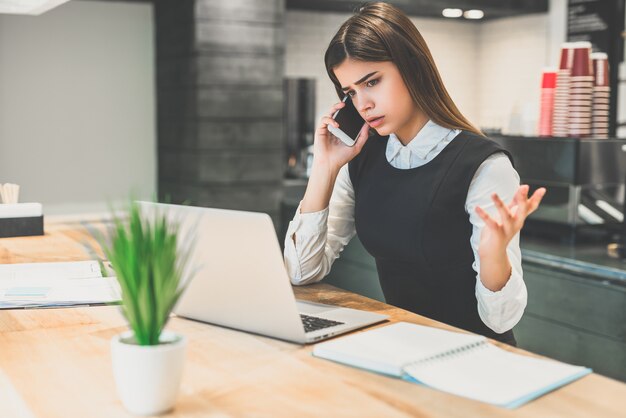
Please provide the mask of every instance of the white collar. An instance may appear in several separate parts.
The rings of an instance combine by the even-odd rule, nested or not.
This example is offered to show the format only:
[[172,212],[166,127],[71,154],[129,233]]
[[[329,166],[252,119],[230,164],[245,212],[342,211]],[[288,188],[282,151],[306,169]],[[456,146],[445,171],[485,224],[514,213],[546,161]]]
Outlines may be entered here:
[[407,149],[412,153],[416,154],[421,159],[425,159],[429,152],[433,150],[437,145],[449,135],[452,130],[441,126],[430,120],[429,120],[409,143],[405,147],[394,133],[390,134],[388,142],[387,154],[387,158],[390,162],[403,149]]

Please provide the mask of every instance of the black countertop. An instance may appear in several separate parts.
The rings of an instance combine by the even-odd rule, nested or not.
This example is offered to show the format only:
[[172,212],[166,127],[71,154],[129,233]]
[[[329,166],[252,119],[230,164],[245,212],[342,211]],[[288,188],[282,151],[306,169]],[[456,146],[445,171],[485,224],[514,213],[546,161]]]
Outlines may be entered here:
[[608,256],[607,243],[580,243],[576,244],[566,243],[559,243],[552,240],[522,236],[521,241],[522,257],[524,262],[571,273],[591,279],[607,281],[626,287],[626,261]]

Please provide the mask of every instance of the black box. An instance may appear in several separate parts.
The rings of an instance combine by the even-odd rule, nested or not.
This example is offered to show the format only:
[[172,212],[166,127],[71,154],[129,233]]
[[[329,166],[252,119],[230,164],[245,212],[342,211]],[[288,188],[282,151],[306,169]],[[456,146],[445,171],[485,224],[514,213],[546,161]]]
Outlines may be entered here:
[[0,218],[0,238],[27,236],[33,236],[44,235],[43,215],[39,216],[33,217]]

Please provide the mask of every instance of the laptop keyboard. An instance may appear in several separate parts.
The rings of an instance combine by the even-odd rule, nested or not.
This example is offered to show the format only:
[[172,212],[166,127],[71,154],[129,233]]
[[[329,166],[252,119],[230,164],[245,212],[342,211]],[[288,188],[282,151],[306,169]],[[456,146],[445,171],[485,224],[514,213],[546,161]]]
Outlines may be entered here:
[[343,322],[339,322],[321,318],[302,314],[300,314],[306,333],[326,328],[338,325],[344,324]]

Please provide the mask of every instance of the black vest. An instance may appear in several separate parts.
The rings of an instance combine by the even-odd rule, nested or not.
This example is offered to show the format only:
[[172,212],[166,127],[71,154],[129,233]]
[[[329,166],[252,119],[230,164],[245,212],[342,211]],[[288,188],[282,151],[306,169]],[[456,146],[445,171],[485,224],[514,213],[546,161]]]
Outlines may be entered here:
[[472,227],[464,207],[470,183],[476,171],[486,158],[497,152],[503,152],[512,157],[493,141],[463,130],[429,163],[413,169],[396,169],[388,162],[385,155],[388,137],[372,136],[359,155],[349,163],[349,172],[355,193],[355,221],[357,234],[366,249],[375,259],[381,285],[387,303],[448,324],[514,345],[515,341],[512,330],[499,335],[485,325],[479,317],[475,293],[476,273],[472,268],[474,257],[470,242]]

